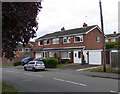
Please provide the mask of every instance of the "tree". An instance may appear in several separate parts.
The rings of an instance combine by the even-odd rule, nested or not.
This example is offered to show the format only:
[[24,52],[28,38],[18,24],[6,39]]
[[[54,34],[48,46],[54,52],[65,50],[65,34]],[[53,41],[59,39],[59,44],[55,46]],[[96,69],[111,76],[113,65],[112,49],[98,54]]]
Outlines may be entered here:
[[14,57],[14,53],[13,52],[15,51],[16,47],[20,42],[23,43],[23,46],[28,43],[29,39],[35,37],[37,29],[38,29],[38,24],[36,20],[37,16],[39,12],[42,7],[41,6],[41,2],[3,2],[2,5],[2,53],[5,53],[5,57],[9,59],[10,58]]
[[117,41],[115,42],[107,42],[106,45],[106,49],[118,49],[119,45],[119,42]]

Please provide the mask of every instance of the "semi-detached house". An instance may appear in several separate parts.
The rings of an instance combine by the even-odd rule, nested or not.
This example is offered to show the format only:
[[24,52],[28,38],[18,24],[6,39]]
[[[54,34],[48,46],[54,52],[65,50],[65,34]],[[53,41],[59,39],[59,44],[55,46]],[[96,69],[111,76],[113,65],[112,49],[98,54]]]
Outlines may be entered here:
[[69,30],[65,30],[64,28],[60,29],[62,30],[57,32],[47,34],[43,36],[36,39],[36,46],[33,52],[33,56],[36,58],[40,58],[53,57],[56,55],[57,55],[59,59],[72,59],[73,63],[79,63],[81,64],[83,60],[83,55],[84,57],[85,62],[89,64],[100,65],[102,64],[102,46],[103,48],[102,41],[102,33],[98,25],[88,26],[86,25],[88,24],[84,24],[82,28],[78,28]]

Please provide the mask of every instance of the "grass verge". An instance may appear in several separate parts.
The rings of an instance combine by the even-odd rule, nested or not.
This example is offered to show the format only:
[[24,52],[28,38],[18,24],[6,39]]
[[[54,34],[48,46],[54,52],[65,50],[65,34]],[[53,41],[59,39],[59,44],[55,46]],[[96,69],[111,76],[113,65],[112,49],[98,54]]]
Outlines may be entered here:
[[[108,64],[106,67],[106,72],[109,73],[113,73],[120,74],[120,69],[116,69],[112,67],[111,68]],[[95,68],[88,71],[92,72],[104,72],[103,69],[103,67],[98,67],[100,68]]]
[[12,86],[7,84],[3,82],[2,83],[2,94],[7,94],[12,93],[17,94],[21,94],[19,91]]
[[57,68],[62,67],[67,65],[69,63],[65,63],[63,64],[59,64],[56,66]]
[[1,64],[0,66],[13,66],[13,64],[8,65],[4,64]]

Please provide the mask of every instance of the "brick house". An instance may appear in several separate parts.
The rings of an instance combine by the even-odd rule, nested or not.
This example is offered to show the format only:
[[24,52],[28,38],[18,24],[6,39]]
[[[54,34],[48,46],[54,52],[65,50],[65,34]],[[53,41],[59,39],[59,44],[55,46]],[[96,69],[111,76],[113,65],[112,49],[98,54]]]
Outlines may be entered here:
[[35,46],[35,42],[28,42],[24,48],[22,44],[18,44],[16,51],[14,53],[16,57],[31,57],[32,55],[32,50],[33,50]]
[[69,30],[65,30],[64,26],[61,30],[61,31],[56,32],[44,35],[44,36],[38,38],[35,42],[36,42],[36,46],[34,50],[33,51],[33,57],[35,58],[39,58],[39,57],[43,58],[50,57],[54,57],[55,55],[60,59],[70,59],[74,62],[72,63],[79,63],[81,64],[83,60],[83,55],[84,57],[84,61],[89,64],[100,65],[102,64],[102,46],[103,48],[102,41],[102,34],[100,29],[98,25],[88,26],[84,23],[83,27],[82,28],[78,28]]
[[118,41],[118,40],[120,37],[120,33],[113,32],[115,33],[111,34],[106,34],[106,38],[105,41],[108,42],[114,42]]

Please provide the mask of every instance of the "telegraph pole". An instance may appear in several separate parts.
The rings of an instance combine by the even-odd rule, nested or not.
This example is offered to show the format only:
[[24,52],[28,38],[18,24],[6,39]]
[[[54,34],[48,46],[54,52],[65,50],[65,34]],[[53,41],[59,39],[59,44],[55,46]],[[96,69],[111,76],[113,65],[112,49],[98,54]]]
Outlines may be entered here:
[[102,36],[103,49],[103,67],[105,73],[106,71],[106,49],[104,37],[104,27],[103,20],[102,9],[101,0],[99,0],[100,12],[101,24]]

